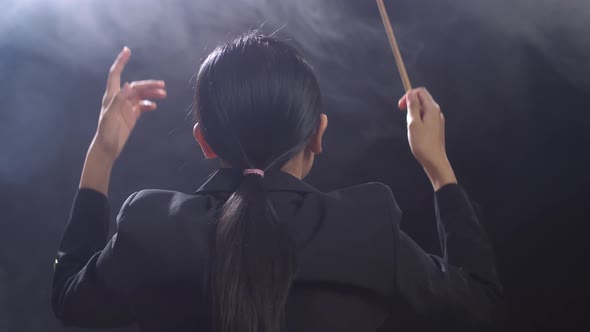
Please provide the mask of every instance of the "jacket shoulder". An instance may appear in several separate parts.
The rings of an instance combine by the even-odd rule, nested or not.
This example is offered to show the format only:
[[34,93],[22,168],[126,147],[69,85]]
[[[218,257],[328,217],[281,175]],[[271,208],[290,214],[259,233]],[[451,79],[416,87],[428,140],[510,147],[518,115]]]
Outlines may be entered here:
[[[393,282],[395,273],[395,245],[400,217],[399,210],[389,187],[381,183],[366,183],[321,194],[313,212],[307,215],[319,215],[320,222],[315,235],[315,240],[300,257],[302,273],[299,277],[304,280],[330,280],[371,290],[376,293],[388,296],[394,292]],[[317,267],[318,265],[327,266],[327,269]],[[315,200],[312,195],[309,200]]]
[[385,184],[378,182],[370,182],[329,192],[327,194],[331,199],[345,203],[351,204],[357,208],[363,209],[369,209],[373,212],[377,212],[381,211],[387,213],[389,217],[393,217],[395,220],[401,213],[401,212],[390,187]]
[[207,201],[205,197],[183,193],[184,192],[156,189],[145,189],[132,194],[123,205],[119,214],[118,221],[128,214],[134,217],[140,217],[147,220],[168,220],[163,218],[173,218],[180,215],[183,209],[190,205],[193,213],[197,212],[199,207],[203,205]]
[[130,208],[140,207],[144,209],[147,208],[157,208],[161,206],[166,203],[171,204],[174,202],[178,203],[189,199],[194,196],[184,193],[176,191],[156,189],[145,189],[132,194],[127,200],[126,204]]
[[363,194],[369,193],[373,193],[392,194],[390,187],[385,184],[378,182],[368,182],[370,183],[365,183],[336,190],[330,192],[327,194],[338,195],[346,195],[344,196]]
[[131,195],[124,204],[117,218],[118,233],[130,239],[145,252],[157,256],[163,261],[174,262],[183,258],[187,255],[185,245],[191,243],[200,250],[207,252],[206,238],[210,224],[209,220],[208,209],[210,202],[206,196],[193,195],[175,191],[152,189],[140,191]]

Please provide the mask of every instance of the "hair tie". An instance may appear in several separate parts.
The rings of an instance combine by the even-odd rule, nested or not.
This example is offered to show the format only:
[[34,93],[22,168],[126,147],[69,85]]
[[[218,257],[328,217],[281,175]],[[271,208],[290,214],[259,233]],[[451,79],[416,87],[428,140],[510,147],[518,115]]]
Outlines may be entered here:
[[259,177],[264,177],[264,171],[260,169],[245,169],[243,172],[243,174],[244,176],[250,174],[255,174],[261,176]]

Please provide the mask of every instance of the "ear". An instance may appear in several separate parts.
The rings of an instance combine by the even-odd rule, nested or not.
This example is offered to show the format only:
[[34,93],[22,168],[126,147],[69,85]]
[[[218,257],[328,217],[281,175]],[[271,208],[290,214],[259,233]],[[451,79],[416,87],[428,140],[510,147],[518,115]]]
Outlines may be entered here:
[[211,148],[207,142],[204,137],[200,126],[199,123],[196,123],[193,129],[193,134],[196,140],[199,144],[203,152],[204,156],[208,159],[213,159],[217,157],[217,155]]
[[328,119],[325,114],[321,114],[319,122],[316,130],[309,139],[308,144],[308,149],[315,154],[322,154],[322,142],[323,136],[327,128],[328,124]]

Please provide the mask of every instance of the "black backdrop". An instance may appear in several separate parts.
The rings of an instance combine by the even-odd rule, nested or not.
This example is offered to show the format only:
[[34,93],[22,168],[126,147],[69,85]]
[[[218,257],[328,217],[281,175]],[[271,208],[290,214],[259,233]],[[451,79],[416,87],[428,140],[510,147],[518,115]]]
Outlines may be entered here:
[[[192,1],[9,1],[0,17],[0,207],[0,331],[64,331],[52,315],[49,302],[53,258],[76,190],[84,155],[95,128],[106,72],[114,56],[123,45],[131,46],[134,54],[123,79],[161,78],[167,81],[169,100],[160,103],[160,110],[141,119],[113,173],[110,197],[114,215],[127,195],[142,188],[163,188],[190,192],[198,187],[216,163],[204,160],[191,136],[191,79],[202,58],[218,43],[229,40],[244,31],[261,26],[266,33],[275,32],[301,49],[319,73],[330,123],[324,151],[307,181],[321,189],[328,190],[369,181],[382,181],[391,187],[405,213],[403,227],[427,250],[438,252],[433,216],[432,195],[429,183],[408,149],[403,115],[395,106],[403,91],[374,1],[266,1],[262,0]],[[584,1],[515,1],[402,0],[387,2],[414,85],[426,85],[442,106],[446,116],[448,151],[460,181],[484,209],[486,227],[497,251],[499,268],[506,291],[507,332],[549,329],[580,331],[590,328],[585,316],[590,313],[587,259],[588,209],[590,116],[587,100],[590,83],[588,29],[589,10]]]

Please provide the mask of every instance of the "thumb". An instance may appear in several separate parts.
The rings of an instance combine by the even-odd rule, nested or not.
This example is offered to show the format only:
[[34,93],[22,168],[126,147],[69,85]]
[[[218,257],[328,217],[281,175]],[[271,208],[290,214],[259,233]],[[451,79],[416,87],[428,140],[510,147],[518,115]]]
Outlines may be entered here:
[[407,121],[408,123],[412,122],[416,122],[420,123],[422,122],[421,115],[421,107],[422,107],[420,99],[419,99],[415,90],[411,90],[407,95],[406,99],[407,99],[408,112],[407,117]]

